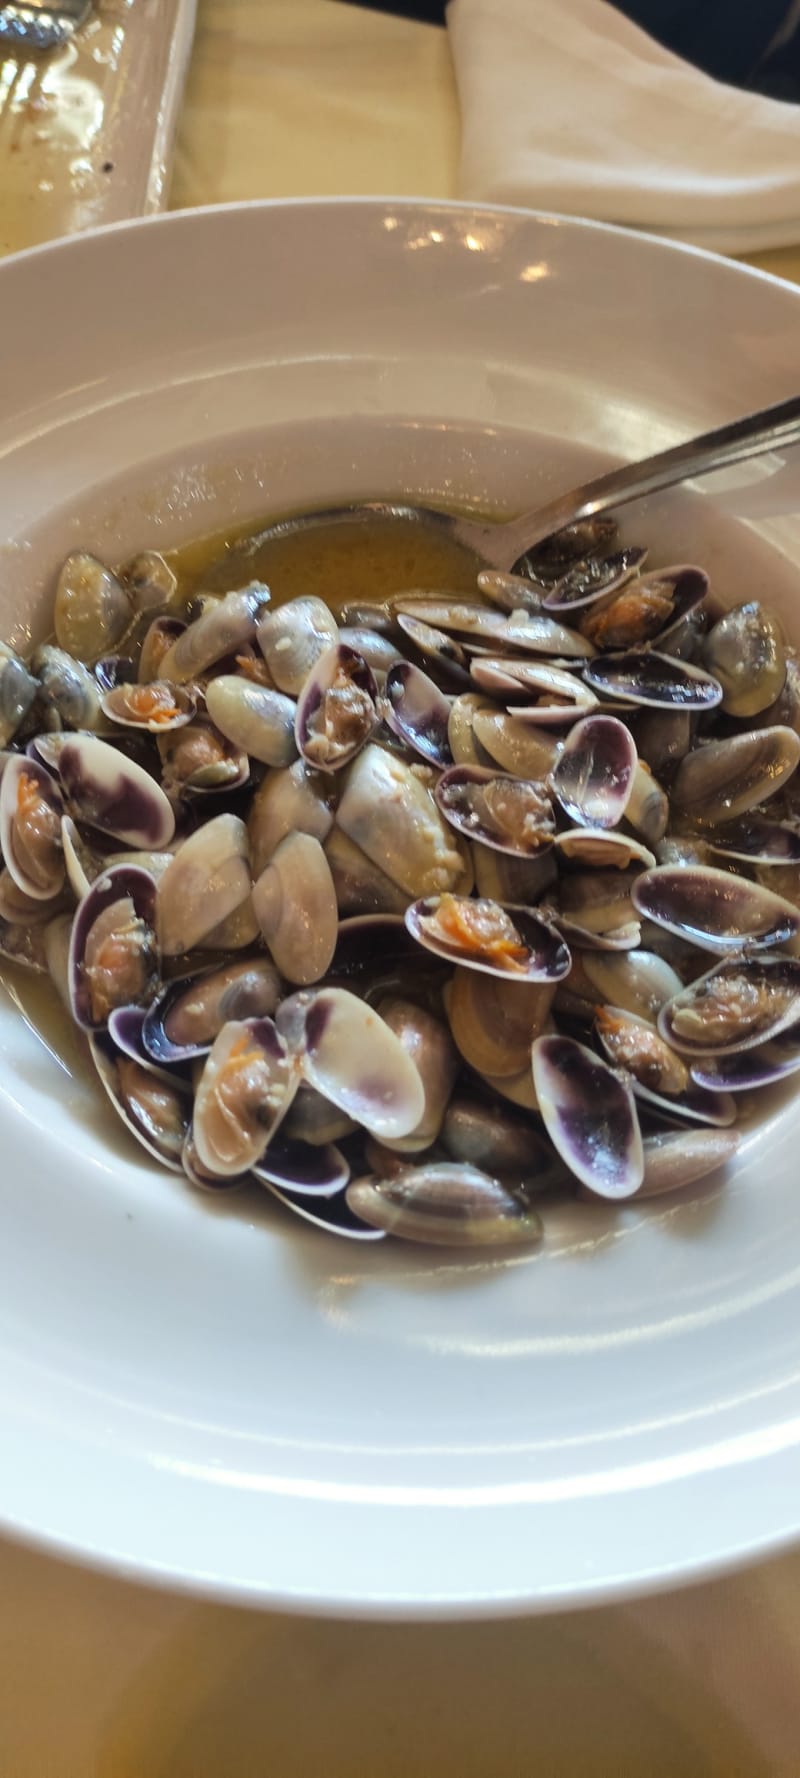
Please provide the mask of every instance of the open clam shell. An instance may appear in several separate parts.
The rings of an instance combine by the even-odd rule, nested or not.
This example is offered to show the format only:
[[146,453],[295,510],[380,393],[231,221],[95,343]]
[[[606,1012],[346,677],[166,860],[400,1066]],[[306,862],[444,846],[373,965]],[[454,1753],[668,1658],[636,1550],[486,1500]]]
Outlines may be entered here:
[[337,823],[351,841],[364,852],[373,864],[411,897],[454,888],[464,873],[464,859],[457,840],[443,819],[421,771],[372,742],[359,753],[347,775],[336,816]]
[[671,788],[673,806],[704,825],[714,827],[748,813],[778,792],[795,771],[800,760],[800,736],[792,729],[781,724],[705,742],[688,753],[681,762]]
[[645,1173],[642,1140],[631,1089],[605,1062],[572,1038],[555,1035],[539,1037],[532,1047],[532,1070],[539,1108],[549,1136],[565,1165],[593,1194],[613,1200],[628,1198],[640,1188]]
[[708,866],[662,866],[644,872],[635,882],[631,897],[640,915],[704,950],[722,953],[748,948],[784,947],[792,943],[800,932],[800,911],[789,902],[741,876]]
[[546,920],[525,908],[505,908],[494,902],[445,894],[416,901],[406,910],[405,923],[412,936],[428,950],[450,962],[519,982],[559,981],[569,972],[570,956],[567,946]]
[[53,900],[64,887],[65,873],[61,834],[62,799],[54,780],[42,764],[23,755],[15,755],[6,762],[0,783],[0,845],[5,866],[18,889],[35,900],[43,902]]
[[629,546],[606,556],[594,556],[570,566],[544,599],[544,607],[547,612],[564,613],[579,610],[600,600],[608,599],[640,570],[648,556],[646,548],[639,546]]
[[303,1197],[330,1198],[343,1191],[350,1177],[350,1166],[341,1150],[332,1143],[324,1145],[313,1145],[287,1137],[282,1128],[271,1141],[263,1156],[252,1168],[253,1176],[261,1182],[278,1186],[287,1192]]
[[694,1081],[685,1062],[671,1047],[650,1022],[616,1007],[606,1005],[598,1009],[595,1018],[595,1030],[607,1058],[613,1066],[627,1071],[635,1097],[670,1117],[718,1126],[726,1126],[735,1122],[736,1110],[733,1099],[722,1091],[707,1090]]
[[539,1216],[523,1195],[501,1181],[464,1162],[448,1160],[405,1167],[387,1177],[370,1177],[353,1180],[345,1193],[350,1209],[375,1227],[400,1239],[431,1245],[473,1248],[531,1243],[541,1238],[542,1226]]
[[782,955],[742,955],[724,961],[688,986],[663,1007],[658,1018],[658,1029],[673,1047],[690,1056],[732,1055],[778,1037],[800,1020],[800,960]]
[[142,1041],[147,1055],[155,1062],[170,1067],[208,1052],[224,1023],[274,1015],[280,997],[281,985],[277,969],[267,957],[252,956],[172,982],[148,1008],[143,1022]]
[[400,1039],[376,1011],[345,988],[325,988],[296,995],[278,1007],[278,1024],[297,1055],[306,1081],[347,1115],[382,1140],[408,1136],[419,1124],[425,1110],[425,1093],[417,1068]]
[[722,688],[713,676],[701,668],[655,650],[643,649],[616,655],[597,655],[584,669],[586,680],[594,690],[609,697],[621,699],[632,704],[703,712],[715,708],[722,701]]
[[552,773],[552,788],[566,814],[576,823],[593,828],[615,828],[624,816],[633,789],[637,763],[636,747],[628,728],[614,716],[590,715],[576,724],[567,738]]
[[257,632],[259,645],[275,685],[279,691],[296,698],[322,655],[339,641],[338,626],[327,604],[319,597],[312,595],[294,599],[274,610],[270,610],[260,619]]
[[75,819],[114,837],[130,847],[157,850],[169,845],[175,833],[175,813],[163,789],[143,767],[97,736],[85,732],[47,737],[46,745],[41,737],[37,744],[46,764],[54,765],[71,814]]
[[750,813],[706,835],[705,844],[711,852],[752,864],[784,866],[800,864],[800,829],[796,827]]
[[547,581],[562,577],[567,567],[588,557],[601,556],[613,550],[617,543],[619,532],[618,522],[607,513],[577,520],[551,534],[524,554],[514,566],[515,574],[528,573],[532,578]]
[[326,1233],[348,1239],[374,1242],[385,1238],[385,1230],[369,1225],[349,1204],[346,1189],[329,1196],[313,1195],[295,1190],[289,1190],[262,1175],[261,1182],[284,1207],[311,1225]]
[[423,670],[407,662],[402,661],[391,667],[387,675],[382,709],[387,726],[414,752],[436,767],[447,767],[453,763],[448,736],[448,724],[452,702]]
[[171,685],[167,680],[154,680],[145,684],[125,682],[116,684],[103,695],[100,701],[104,714],[120,726],[157,734],[187,724],[195,713],[197,702],[195,693],[183,686]]
[[144,636],[138,662],[137,679],[142,684],[158,679],[161,675],[163,660],[172,646],[187,628],[185,620],[175,617],[161,616],[154,619]]
[[419,652],[446,681],[456,686],[469,684],[469,658],[465,650],[455,638],[444,631],[408,613],[398,613],[396,621],[398,627]]
[[135,612],[129,592],[105,565],[88,552],[78,551],[68,555],[61,568],[55,593],[54,620],[56,640],[60,648],[77,659],[90,663],[116,646],[128,628]]
[[661,569],[630,579],[610,596],[606,595],[581,614],[580,629],[598,649],[623,650],[639,647],[657,637],[661,646],[678,631],[689,614],[701,604],[708,591],[708,578],[703,570],[687,565]]
[[739,1053],[708,1056],[692,1063],[690,1072],[694,1081],[705,1090],[734,1094],[774,1084],[800,1071],[800,1026],[788,1028],[780,1037]]
[[351,761],[368,740],[377,721],[377,688],[374,676],[363,657],[345,644],[335,644],[320,656],[305,682],[298,698],[295,720],[295,740],[299,752],[310,766],[326,772],[338,771]]
[[484,645],[494,650],[541,654],[570,659],[590,659],[594,652],[592,645],[577,633],[544,613],[515,611],[505,616],[475,601],[468,601],[451,596],[422,595],[417,597],[404,596],[394,601],[399,623],[404,618],[412,618],[446,634],[452,634],[463,643]]
[[477,581],[479,590],[491,603],[507,613],[518,611],[537,613],[542,609],[545,588],[533,584],[531,580],[521,575],[494,570],[483,570],[478,574]]
[[560,856],[588,868],[616,868],[622,870],[634,865],[645,868],[655,865],[655,855],[633,836],[604,828],[576,827],[559,832],[554,838],[554,847]]
[[68,964],[72,1017],[85,1030],[102,1030],[113,1007],[145,1004],[155,995],[158,979],[158,952],[154,929],[156,885],[149,873],[135,866],[117,865],[105,871],[91,886],[78,907],[73,921]]
[[495,657],[476,657],[471,660],[471,676],[482,689],[502,699],[511,714],[544,727],[565,727],[595,707],[599,701],[594,692],[575,674],[544,661],[530,661],[509,656]]
[[191,1091],[176,1079],[150,1067],[119,1048],[107,1033],[95,1033],[90,1037],[89,1048],[98,1077],[107,1095],[126,1127],[150,1155],[172,1171],[182,1172],[182,1153],[189,1127],[191,1114]]
[[551,800],[545,782],[526,780],[479,766],[454,766],[441,775],[434,792],[437,807],[451,826],[468,838],[512,856],[525,857],[538,855],[552,844],[555,827]]
[[246,588],[228,593],[208,608],[176,637],[162,657],[159,666],[160,676],[183,685],[199,677],[210,667],[229,656],[254,639],[259,618],[270,601],[270,591],[260,583],[255,582]]
[[201,1166],[212,1175],[231,1178],[247,1171],[261,1158],[291,1102],[298,1083],[298,1074],[285,1042],[271,1018],[228,1021],[219,1032],[206,1059],[195,1096],[191,1137]]

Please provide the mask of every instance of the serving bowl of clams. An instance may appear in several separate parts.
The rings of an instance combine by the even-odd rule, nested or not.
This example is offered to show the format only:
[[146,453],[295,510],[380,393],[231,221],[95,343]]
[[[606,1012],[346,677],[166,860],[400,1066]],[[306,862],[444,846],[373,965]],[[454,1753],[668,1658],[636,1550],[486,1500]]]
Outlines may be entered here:
[[[705,256],[600,227],[456,206],[338,203],[225,209],[123,227],[22,255],[0,268],[8,314],[1,383],[0,916],[4,1241],[2,1523],[77,1556],[238,1599],[347,1614],[464,1615],[580,1603],[713,1570],[795,1535],[798,1394],[796,1161],[800,1056],[800,545],[790,452],[560,527],[499,568],[445,525],[411,523],[385,503],[498,520],[537,507],[611,462],[632,460],[785,395],[800,323],[794,291]],[[101,321],[65,346],[49,324],[52,285],[77,306],[87,282],[106,291]]]

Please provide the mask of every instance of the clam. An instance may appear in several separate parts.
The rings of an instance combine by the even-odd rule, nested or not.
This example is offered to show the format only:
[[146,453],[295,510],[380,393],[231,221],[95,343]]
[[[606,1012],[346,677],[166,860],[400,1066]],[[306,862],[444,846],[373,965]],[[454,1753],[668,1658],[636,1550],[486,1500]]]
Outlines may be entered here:
[[704,599],[708,590],[708,577],[701,569],[686,565],[658,569],[648,575],[636,575],[610,596],[606,595],[581,614],[579,628],[597,649],[618,650],[636,648],[658,637],[662,642],[673,635],[686,618]]
[[257,631],[258,642],[275,685],[282,692],[296,699],[320,657],[339,642],[338,625],[324,601],[314,595],[295,599],[273,611],[268,611],[260,620]]
[[505,909],[497,903],[445,894],[416,901],[406,910],[405,921],[407,929],[418,942],[445,960],[517,982],[556,982],[569,972],[570,956],[566,946],[548,923],[537,914],[523,908]]
[[96,736],[85,733],[65,734],[38,739],[37,748],[47,764],[53,764],[73,818],[114,837],[132,847],[157,850],[169,844],[175,832],[175,814],[164,791],[144,768]]
[[662,1006],[682,990],[683,984],[675,969],[659,955],[642,949],[618,954],[600,951],[583,950],[574,960],[572,972],[567,985],[573,987],[573,972],[578,966],[586,983],[586,999],[601,1000],[654,1023]]
[[144,870],[125,865],[112,867],[95,880],[81,902],[74,917],[69,951],[69,979],[72,1015],[78,1025],[87,1030],[100,1030],[107,1024],[109,1013],[116,1007],[146,1004],[157,993],[159,956],[154,927],[156,887],[152,877]]
[[399,1040],[417,1069],[424,1090],[424,1108],[418,1124],[404,1136],[396,1138],[384,1138],[387,1146],[401,1153],[412,1153],[428,1149],[438,1137],[458,1070],[458,1058],[446,1026],[422,1006],[398,996],[379,1001],[376,1011]]
[[261,1159],[296,1090],[297,1073],[286,1045],[271,1018],[227,1021],[219,1032],[206,1059],[195,1096],[192,1124],[192,1141],[201,1166],[214,1177],[238,1177]]
[[394,602],[399,624],[405,618],[412,618],[434,629],[455,636],[460,642],[486,645],[493,650],[506,650],[584,660],[590,658],[594,651],[586,640],[545,613],[515,611],[506,616],[475,601],[469,602],[453,597],[422,594],[417,596],[404,595]]
[[498,976],[458,966],[444,991],[444,1000],[452,1036],[464,1060],[480,1074],[494,1079],[512,1077],[522,1072],[529,1065],[531,1043],[546,1027],[556,987],[556,983],[504,980]]
[[90,663],[115,648],[131,624],[135,609],[130,594],[113,573],[91,554],[79,550],[68,556],[60,571],[55,594],[54,621],[56,640],[59,647],[78,660]]
[[324,844],[333,826],[334,814],[330,777],[314,772],[299,758],[292,765],[269,772],[254,792],[247,820],[254,877],[259,876],[281,841],[295,831],[309,834]]
[[336,891],[329,863],[320,842],[308,834],[294,832],[281,841],[269,862],[254,884],[252,893],[253,907],[260,929],[277,967],[286,979],[295,984],[306,985],[319,980],[327,971],[334,953],[338,931],[338,915]]
[[162,555],[155,550],[146,550],[138,553],[123,564],[118,571],[120,581],[127,590],[135,613],[140,615],[160,608],[171,603],[177,590],[177,577]]
[[159,678],[162,672],[163,661],[172,647],[187,629],[186,623],[180,618],[162,616],[153,620],[143,639],[139,659],[137,676],[140,683],[148,683]]
[[606,1005],[596,1010],[595,1029],[606,1056],[615,1068],[623,1068],[630,1078],[634,1095],[661,1112],[691,1121],[723,1126],[731,1124],[735,1117],[735,1105],[729,1095],[706,1089],[693,1080],[686,1062],[678,1055],[650,1022],[621,1009]]
[[183,726],[190,722],[196,710],[197,700],[195,695],[185,687],[174,685],[165,680],[153,680],[146,683],[117,683],[103,695],[100,701],[102,711],[112,722],[121,726],[157,734]]
[[339,640],[360,654],[373,673],[379,686],[383,687],[387,676],[392,667],[404,661],[403,657],[393,640],[388,636],[364,627],[347,625],[339,628]]
[[554,1147],[570,1171],[595,1195],[613,1200],[628,1198],[640,1188],[644,1174],[644,1160],[641,1135],[631,1089],[625,1080],[583,1045],[561,1035],[538,1037],[532,1051],[533,1078],[541,1114]]
[[560,754],[563,743],[555,738],[549,730],[538,727],[484,702],[481,706],[473,711],[472,728],[474,739],[489,757],[507,771],[529,779],[543,778],[552,770]]
[[713,853],[751,864],[767,866],[792,866],[800,864],[800,830],[795,826],[750,813],[707,834],[706,847]]
[[398,614],[397,624],[402,635],[408,638],[423,657],[447,680],[459,685],[467,685],[469,681],[469,656],[460,643],[442,630],[409,614]]
[[369,1177],[352,1181],[345,1192],[349,1209],[376,1229],[409,1241],[434,1245],[473,1248],[490,1246],[527,1244],[540,1240],[542,1229],[540,1218],[523,1195],[473,1166],[451,1160],[403,1168],[388,1178]]
[[613,716],[593,715],[585,718],[573,728],[554,767],[551,780],[552,788],[562,807],[572,821],[594,828],[614,828],[624,816],[634,784],[637,762],[636,748],[630,733],[623,723]]
[[158,668],[162,677],[182,685],[197,678],[218,661],[236,654],[237,650],[255,637],[258,621],[270,599],[269,590],[258,581],[243,589],[227,593],[222,599],[179,634],[161,658]]
[[182,1153],[190,1123],[191,1101],[186,1086],[160,1071],[146,1066],[118,1049],[105,1033],[95,1033],[90,1040],[90,1051],[98,1077],[106,1093],[128,1129],[149,1153],[163,1165],[177,1172],[182,1172]]
[[47,974],[49,969],[47,954],[47,934],[51,927],[43,923],[29,924],[9,923],[0,919],[0,955],[8,961],[37,974]]
[[18,754],[7,761],[0,783],[0,847],[6,867],[18,889],[37,901],[52,901],[64,887],[65,872],[61,838],[62,798],[53,779],[41,763]]
[[605,602],[636,575],[646,560],[647,549],[631,545],[606,556],[593,556],[568,568],[545,597],[544,608],[548,612],[568,613],[576,609],[580,610],[601,600]]
[[448,721],[448,740],[453,763],[464,765],[486,765],[490,763],[490,756],[477,740],[473,731],[473,718],[477,710],[494,709],[494,706],[487,706],[486,698],[473,692],[465,692],[452,700]]
[[19,887],[9,871],[4,868],[0,870],[0,921],[5,925],[24,925],[31,926],[51,920],[67,900],[66,895],[45,900],[30,895]]
[[298,699],[295,720],[295,739],[298,750],[309,766],[328,772],[337,771],[349,763],[365,744],[377,722],[377,689],[373,674],[361,656],[345,645],[337,644],[320,655],[304,684]]
[[434,794],[438,809],[451,826],[468,838],[507,854],[522,857],[534,856],[551,846],[555,827],[551,800],[545,782],[525,780],[477,766],[455,766],[444,772],[436,785]]
[[719,740],[709,740],[692,750],[681,762],[672,785],[671,796],[676,808],[706,826],[717,826],[751,811],[776,794],[791,776],[800,760],[800,737],[791,729],[780,725],[731,735]]
[[294,734],[295,704],[291,698],[278,691],[261,686],[237,675],[220,675],[209,682],[206,691],[206,703],[209,716],[219,731],[242,752],[272,767],[289,766],[297,756]]
[[387,727],[411,749],[433,766],[446,767],[452,764],[452,755],[448,739],[448,729],[451,701],[420,668],[402,660],[388,671],[385,688],[385,699],[381,707]]
[[147,1054],[157,1063],[172,1065],[189,1060],[208,1051],[224,1023],[274,1015],[280,996],[280,980],[275,967],[267,957],[252,956],[171,983],[148,1008],[142,1026],[142,1041]]
[[625,810],[625,819],[650,846],[657,844],[665,834],[670,820],[670,808],[669,801],[663,789],[641,758],[637,765]]
[[623,869],[594,871],[579,870],[561,878],[556,889],[548,892],[541,905],[542,910],[571,941],[590,948],[627,950],[639,944],[640,928],[631,897],[633,886],[639,873],[635,865]]
[[786,674],[786,644],[778,619],[763,607],[758,600],[750,600],[730,609],[713,625],[705,639],[703,657],[705,665],[721,684],[723,693],[722,708],[733,716],[747,718],[758,714],[774,703],[782,691]]
[[641,762],[646,764],[652,774],[668,772],[678,765],[690,748],[692,740],[692,713],[687,710],[641,709],[634,720],[635,741]]
[[211,952],[242,951],[252,947],[259,939],[259,927],[250,895],[221,919],[213,928],[197,940],[197,950]]
[[[54,644],[43,644],[35,651],[30,665],[38,680],[40,700],[45,712],[45,727],[79,730],[95,730],[103,726],[103,714],[100,688],[97,679],[82,662]],[[3,691],[6,669],[0,660],[0,709],[3,702]]]
[[31,671],[14,651],[2,644],[0,648],[0,747],[7,747],[31,709],[40,690],[40,682],[33,662]]
[[373,1242],[385,1239],[385,1231],[369,1224],[348,1205],[347,1191],[343,1190],[330,1196],[319,1194],[312,1197],[305,1191],[288,1190],[274,1182],[264,1179],[267,1188],[282,1205],[304,1221],[326,1233],[345,1238]]
[[281,1137],[286,1140],[301,1143],[306,1147],[325,1149],[358,1130],[354,1119],[321,1093],[305,1082],[301,1082],[282,1126]]
[[157,924],[161,951],[166,956],[180,955],[197,944],[250,897],[251,888],[246,827],[240,818],[231,814],[220,814],[205,824],[187,839],[174,857],[158,884],[157,899]]
[[533,584],[531,580],[521,575],[493,570],[483,570],[478,574],[477,581],[479,590],[491,603],[507,613],[518,611],[538,613],[543,608],[544,588]]
[[471,848],[477,894],[481,898],[508,904],[518,904],[533,906],[557,878],[556,854],[552,847],[541,850],[535,855],[524,857],[498,851],[488,846],[478,844]]
[[555,837],[554,845],[560,857],[585,867],[626,869],[634,864],[644,869],[656,864],[655,855],[634,837],[604,828],[592,828],[584,826],[560,831]]
[[345,988],[324,988],[293,997],[278,1008],[278,1023],[299,1056],[304,1079],[359,1124],[384,1141],[407,1136],[418,1127],[425,1111],[425,1091],[416,1066],[401,1040],[377,1012]]
[[691,1076],[698,1086],[709,1091],[733,1094],[774,1084],[795,1074],[800,1068],[800,1027],[791,1026],[779,1037],[738,1053],[706,1056],[691,1064]]
[[731,1129],[688,1129],[659,1131],[644,1138],[644,1180],[637,1197],[648,1198],[663,1195],[694,1183],[725,1165],[735,1154],[740,1142],[739,1134]]
[[265,1184],[281,1186],[285,1191],[303,1196],[328,1198],[342,1192],[350,1177],[350,1166],[342,1152],[333,1143],[317,1147],[286,1137],[284,1120],[276,1136],[272,1138],[263,1156],[251,1167],[254,1177]]
[[548,1140],[529,1117],[522,1116],[504,1106],[490,1105],[473,1098],[455,1097],[450,1101],[441,1130],[441,1142],[451,1159],[475,1166],[502,1180],[511,1179],[531,1193],[550,1190],[555,1184],[562,1184],[567,1177]]
[[712,675],[701,668],[654,650],[629,650],[623,654],[597,656],[585,666],[584,671],[588,684],[596,691],[608,697],[616,698],[638,705],[705,712],[721,703],[722,687]]
[[662,866],[643,872],[634,885],[631,898],[640,915],[707,951],[723,953],[740,949],[790,945],[800,932],[800,913],[789,902],[741,876],[705,865]]
[[358,755],[348,773],[337,811],[337,825],[387,877],[410,896],[432,894],[453,888],[463,873],[464,860],[420,773],[372,742]]
[[[31,931],[39,937],[41,945],[41,966],[50,977],[63,1007],[71,1014],[69,955],[73,916],[68,913],[57,914],[43,929],[29,929],[12,928],[11,931]],[[0,949],[7,955],[13,955],[6,948],[0,938]],[[30,967],[37,967],[36,963],[32,962]]]
[[527,552],[521,560],[533,576],[548,579],[561,576],[568,565],[593,555],[603,555],[615,546],[618,536],[618,524],[610,515],[602,514],[575,521],[555,532]]
[[790,957],[757,955],[726,959],[688,986],[662,1007],[657,1024],[663,1036],[681,1053],[696,1056],[735,1054],[776,1038],[800,1020],[800,961]]
[[170,729],[158,737],[158,750],[161,758],[163,790],[168,797],[177,800],[184,796],[201,796],[239,788],[249,781],[250,765],[248,755],[234,742],[229,740],[206,716],[196,715],[187,725]]
[[575,674],[546,662],[518,660],[514,657],[480,657],[473,658],[470,669],[472,678],[481,689],[501,699],[511,713],[524,722],[530,721],[544,727],[565,727],[598,705],[598,699],[594,692]]

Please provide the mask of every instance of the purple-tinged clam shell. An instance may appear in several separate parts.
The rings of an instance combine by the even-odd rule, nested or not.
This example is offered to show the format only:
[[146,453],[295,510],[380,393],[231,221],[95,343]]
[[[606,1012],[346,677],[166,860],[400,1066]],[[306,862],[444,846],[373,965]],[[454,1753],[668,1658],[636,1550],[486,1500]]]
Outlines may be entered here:
[[482,689],[502,700],[511,714],[544,727],[566,727],[598,704],[597,696],[576,674],[545,661],[527,660],[513,656],[493,657],[476,657],[471,662],[471,677]]
[[172,982],[148,1008],[143,1023],[142,1040],[147,1056],[165,1066],[171,1066],[207,1053],[223,1025],[231,1020],[242,1020],[273,1015],[280,996],[280,979],[272,962],[265,956],[252,956]]
[[721,1092],[705,1089],[694,1082],[684,1059],[675,1052],[652,1024],[646,1020],[616,1007],[605,1005],[598,1008],[595,1017],[595,1029],[607,1060],[616,1068],[624,1068],[629,1076],[634,1096],[672,1118],[724,1127],[735,1122],[736,1110],[733,1098]]
[[295,740],[299,752],[310,766],[328,772],[341,770],[365,744],[377,722],[377,688],[374,676],[363,657],[345,644],[337,644],[326,650],[315,663],[298,698],[295,720]]
[[162,788],[144,768],[95,735],[77,733],[48,737],[47,753],[52,759],[73,818],[112,836],[131,847],[157,850],[169,844],[175,832],[174,812]]
[[41,763],[24,755],[15,755],[7,761],[0,783],[0,846],[5,865],[17,888],[37,901],[51,901],[61,892],[66,878],[61,837],[62,800],[57,785]]
[[289,1192],[301,1196],[329,1198],[344,1190],[350,1176],[350,1167],[341,1150],[332,1143],[324,1145],[314,1145],[284,1137],[282,1130],[270,1143],[263,1156],[252,1168],[254,1177],[263,1183],[276,1185]]
[[774,726],[732,734],[718,740],[707,741],[691,750],[681,762],[671,788],[671,798],[675,807],[706,826],[714,827],[747,813],[778,792],[796,769],[800,760],[800,736],[787,726]]
[[455,685],[469,686],[469,658],[464,648],[449,634],[407,613],[397,615],[397,626],[424,658],[434,664],[442,676]]
[[452,764],[452,756],[448,739],[448,724],[452,702],[422,669],[403,660],[390,668],[386,678],[385,697],[382,707],[385,721],[393,733],[428,763],[438,767],[446,767]]
[[685,988],[661,1009],[657,1028],[673,1047],[690,1056],[730,1055],[747,1050],[781,1035],[800,1020],[800,960],[782,955],[755,954],[726,959]]
[[571,960],[567,946],[548,922],[529,909],[515,907],[508,909],[491,901],[446,894],[416,901],[406,911],[405,922],[410,934],[422,945],[447,961],[516,981],[558,981],[568,974]]
[[747,814],[735,821],[729,822],[707,835],[705,843],[712,852],[753,864],[781,866],[800,863],[800,828],[755,814]]
[[541,1115],[552,1142],[567,1167],[589,1190],[601,1197],[614,1200],[630,1197],[640,1188],[644,1174],[642,1140],[631,1089],[605,1062],[573,1039],[557,1035],[539,1037],[532,1047],[533,1077]]
[[96,879],[77,908],[73,922],[68,963],[72,1016],[83,1029],[96,1031],[105,1027],[112,1008],[146,1004],[156,991],[158,978],[158,952],[154,929],[156,885],[149,873],[136,866],[119,865],[109,868]]
[[217,662],[232,654],[254,639],[258,620],[270,599],[269,589],[254,581],[250,586],[227,594],[186,627],[176,638],[161,659],[159,672],[162,677],[184,684],[198,677]]
[[633,788],[637,765],[636,748],[628,727],[613,716],[591,715],[576,724],[567,738],[551,777],[552,788],[566,814],[573,822],[593,828],[614,828],[623,817]]
[[298,1056],[305,1080],[355,1121],[382,1139],[406,1136],[418,1126],[425,1109],[425,1093],[418,1071],[400,1040],[375,1010],[344,988],[325,988],[296,995],[278,1007],[277,1024]]
[[660,646],[674,636],[691,612],[701,604],[708,590],[708,578],[703,570],[688,565],[662,569],[631,579],[610,596],[604,596],[581,614],[580,630],[600,649],[621,650],[640,647],[658,637]]
[[645,871],[635,882],[631,896],[639,914],[702,949],[720,954],[747,948],[787,947],[800,934],[800,910],[782,898],[741,876],[708,866],[666,865]]
[[188,627],[184,620],[174,617],[161,616],[154,619],[144,637],[139,658],[137,678],[140,683],[147,683],[160,677],[164,658],[172,646]]
[[404,1167],[387,1176],[353,1179],[345,1194],[349,1208],[374,1227],[396,1237],[420,1244],[468,1248],[528,1244],[541,1238],[542,1224],[535,1210],[522,1193],[468,1163],[447,1159],[435,1162],[421,1160],[417,1165]]
[[368,1241],[377,1241],[385,1238],[385,1231],[368,1225],[349,1205],[345,1189],[329,1197],[317,1196],[311,1197],[306,1193],[284,1189],[275,1182],[262,1178],[261,1182],[283,1206],[313,1226],[327,1233],[346,1238]]
[[800,1071],[800,1025],[784,1031],[782,1036],[739,1053],[708,1056],[691,1064],[690,1073],[698,1086],[707,1090],[734,1094],[774,1084]]
[[89,1049],[101,1084],[124,1124],[150,1155],[172,1171],[182,1172],[182,1153],[190,1122],[191,1098],[188,1086],[142,1062],[117,1046],[107,1033],[95,1033],[89,1039]]
[[491,768],[459,765],[444,771],[435,788],[434,795],[438,809],[451,826],[466,837],[511,856],[528,857],[546,851],[552,843],[555,827],[551,799],[544,781],[524,780]]
[[721,703],[722,689],[718,681],[703,669],[654,650],[642,649],[619,654],[596,656],[584,669],[586,679],[594,690],[608,697],[619,698],[631,704],[685,710],[708,711]]
[[544,613],[514,612],[506,616],[481,604],[451,596],[431,594],[414,597],[404,596],[394,602],[401,628],[403,618],[412,618],[437,630],[456,636],[462,644],[484,645],[493,650],[518,650],[526,654],[541,654],[568,659],[590,659],[594,652],[591,644],[578,634]]
[[544,608],[549,612],[561,613],[583,608],[601,599],[606,599],[620,588],[642,568],[648,553],[645,547],[634,546],[624,548],[606,557],[594,557],[577,563],[562,576],[544,600]]
[[249,1170],[263,1155],[290,1104],[300,1078],[286,1044],[271,1018],[227,1022],[219,1033],[205,1061],[195,1097],[191,1137],[201,1167],[214,1176],[233,1177]]
[[604,828],[578,827],[560,831],[555,837],[554,846],[560,857],[590,868],[614,868],[622,870],[635,865],[645,869],[655,865],[655,855],[633,836]]

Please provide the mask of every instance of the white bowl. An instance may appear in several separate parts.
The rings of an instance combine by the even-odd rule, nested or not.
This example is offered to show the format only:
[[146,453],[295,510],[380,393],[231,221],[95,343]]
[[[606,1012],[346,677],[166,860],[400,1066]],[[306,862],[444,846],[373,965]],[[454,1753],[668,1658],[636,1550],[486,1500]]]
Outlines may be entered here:
[[[110,1139],[114,1128],[86,1083],[65,1073],[9,1005],[0,1008],[0,1522],[10,1531],[127,1572],[252,1602],[341,1613],[386,1615],[499,1613],[595,1600],[714,1570],[795,1536],[800,1520],[800,1235],[797,1109],[785,1096],[746,1141],[732,1176],[692,1198],[610,1210],[581,1205],[552,1221],[542,1251],[488,1258],[337,1244],[252,1201],[209,1202]],[[73,544],[119,559],[136,546],[168,545],[232,521],[359,494],[401,494],[517,509],[565,485],[585,463],[642,453],[789,393],[799,357],[800,296],[794,289],[695,252],[597,226],[463,206],[371,201],[247,206],[131,224],[37,250],[0,266],[0,507],[3,528],[1,634],[21,641],[46,622],[54,566]],[[640,508],[628,526],[676,558],[704,561],[725,600],[756,590],[774,598],[796,636],[800,526],[790,517],[745,526],[707,498],[682,494]],[[787,484],[761,468],[745,507],[767,513]]]

